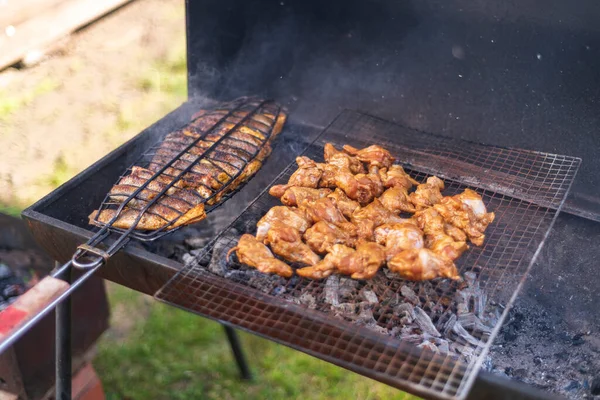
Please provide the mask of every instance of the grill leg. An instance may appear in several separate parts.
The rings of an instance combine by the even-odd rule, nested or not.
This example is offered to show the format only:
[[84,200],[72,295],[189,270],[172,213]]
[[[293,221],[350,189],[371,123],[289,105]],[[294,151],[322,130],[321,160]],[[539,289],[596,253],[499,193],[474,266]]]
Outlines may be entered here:
[[234,356],[240,372],[242,379],[247,380],[252,380],[252,375],[247,363],[239,338],[236,331],[232,327],[225,325],[223,325]]
[[[56,310],[56,337],[55,350],[56,364],[55,368],[56,376],[56,400],[71,400],[72,370],[71,337],[71,300],[70,296],[57,305]],[[71,284],[71,268],[60,278]]]

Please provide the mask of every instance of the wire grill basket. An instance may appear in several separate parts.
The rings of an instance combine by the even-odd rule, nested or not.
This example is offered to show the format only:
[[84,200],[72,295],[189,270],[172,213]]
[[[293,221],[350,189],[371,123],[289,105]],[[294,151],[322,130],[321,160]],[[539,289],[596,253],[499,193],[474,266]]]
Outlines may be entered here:
[[[226,262],[225,255],[243,233],[256,233],[256,222],[279,200],[269,196],[266,189],[239,217],[231,226],[195,255],[193,259],[155,295],[157,299],[195,313],[243,328],[336,364],[419,395],[441,398],[464,398],[487,355],[488,350],[553,224],[568,192],[581,160],[577,158],[553,154],[489,146],[418,132],[372,116],[352,111],[343,111],[303,153],[318,161],[322,161],[324,143],[331,142],[339,148],[344,143],[360,148],[376,143],[389,150],[413,177],[421,181],[433,174],[443,178],[446,184],[443,195],[454,195],[468,187],[477,191],[496,218],[486,231],[486,241],[482,247],[472,246],[456,263],[465,281],[461,283],[438,280],[430,282],[407,282],[382,269],[371,281],[359,282],[333,276],[323,281],[267,276],[238,263],[235,257]],[[295,163],[286,168],[272,184],[285,183],[296,167]]]

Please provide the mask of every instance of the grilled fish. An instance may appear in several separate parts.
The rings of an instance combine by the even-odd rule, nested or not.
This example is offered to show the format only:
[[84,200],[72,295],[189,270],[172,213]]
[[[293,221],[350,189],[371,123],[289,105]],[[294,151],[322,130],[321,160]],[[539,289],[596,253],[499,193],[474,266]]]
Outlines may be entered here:
[[173,229],[180,226],[200,221],[206,217],[205,207],[219,203],[225,195],[235,190],[258,171],[271,152],[271,142],[281,131],[286,119],[286,113],[274,102],[255,99],[242,98],[210,110],[201,110],[192,117],[192,121],[184,128],[168,134],[155,151],[147,167],[134,166],[110,190],[107,203],[89,215],[90,223],[101,226],[108,224],[116,228],[143,230]]

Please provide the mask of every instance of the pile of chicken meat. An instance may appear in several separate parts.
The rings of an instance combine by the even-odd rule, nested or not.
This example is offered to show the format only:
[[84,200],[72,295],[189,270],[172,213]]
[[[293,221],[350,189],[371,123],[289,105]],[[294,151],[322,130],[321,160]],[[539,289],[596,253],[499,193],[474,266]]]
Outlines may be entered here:
[[239,262],[269,274],[291,277],[294,273],[310,279],[322,279],[334,274],[346,275],[359,280],[371,279],[383,266],[407,280],[421,281],[437,278],[461,279],[454,261],[469,249],[469,244],[483,246],[487,226],[494,220],[494,212],[488,212],[479,194],[469,188],[454,196],[443,196],[444,182],[433,175],[421,183],[411,177],[387,150],[376,144],[359,150],[346,144],[340,151],[328,142],[324,147],[324,164],[303,156],[296,158],[298,167],[286,184],[270,187],[269,194],[280,199],[282,204],[271,208],[258,222],[256,235],[244,234],[230,253],[235,252]]

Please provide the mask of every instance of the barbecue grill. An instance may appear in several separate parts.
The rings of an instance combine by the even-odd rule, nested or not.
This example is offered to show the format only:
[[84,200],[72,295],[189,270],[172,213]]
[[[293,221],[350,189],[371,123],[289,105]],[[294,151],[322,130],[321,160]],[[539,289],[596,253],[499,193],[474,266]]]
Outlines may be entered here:
[[[535,3],[406,2],[228,1],[186,2],[189,101],[24,212],[34,236],[57,261],[66,262],[84,241],[92,246],[78,250],[95,256],[87,266],[78,261],[85,272],[48,307],[59,303],[58,322],[68,321],[68,294],[94,273],[188,310],[255,333],[403,389],[431,398],[461,398],[486,392],[499,396],[535,396],[530,390],[477,372],[491,362],[487,355],[561,208],[576,217],[559,217],[562,224],[586,225],[586,232],[598,232],[597,224],[579,219],[600,221],[597,163],[596,108],[599,58],[594,56],[599,37],[594,21],[600,14],[600,7],[589,1],[576,10],[560,0],[541,10]],[[316,158],[325,141],[361,146],[376,143],[386,146],[419,179],[434,173],[444,178],[452,194],[468,186],[478,191],[498,216],[484,247],[470,251],[458,265],[467,282],[461,287],[444,282],[408,285],[394,276],[379,276],[349,289],[355,312],[334,312],[342,280],[311,283],[296,279],[286,281],[258,276],[221,257],[236,237],[250,231],[272,201],[263,189],[288,178],[294,157],[304,152]],[[95,233],[86,222],[90,204],[98,204],[123,172],[167,133],[184,125],[201,105],[249,94],[275,99],[290,109],[290,118],[272,154],[257,176],[202,222],[171,234],[132,238],[131,232],[104,228]],[[561,248],[578,249],[578,266],[593,261],[596,250],[583,247],[581,234],[563,229],[544,259],[555,267],[541,279],[546,283],[570,268]],[[69,334],[59,331],[58,397],[68,398]],[[177,254],[164,248],[196,237],[197,248]],[[579,314],[594,334],[594,311],[585,307]],[[73,266],[69,263],[54,274],[68,280]],[[402,334],[403,316],[417,327]],[[585,281],[585,267],[576,279]],[[577,294],[576,285],[563,289]],[[579,156],[585,160],[576,179],[580,161]],[[423,342],[425,332],[434,338]]]

